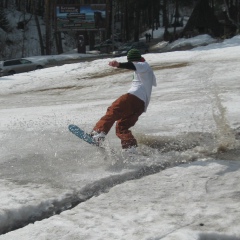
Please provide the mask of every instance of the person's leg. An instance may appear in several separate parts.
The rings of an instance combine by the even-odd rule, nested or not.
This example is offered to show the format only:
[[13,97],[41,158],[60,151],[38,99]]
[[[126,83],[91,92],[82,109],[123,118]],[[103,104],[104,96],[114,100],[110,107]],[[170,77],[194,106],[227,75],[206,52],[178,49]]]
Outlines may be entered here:
[[116,128],[116,134],[121,140],[122,148],[125,149],[132,147],[137,147],[137,141],[130,130],[128,129],[135,125],[139,117],[144,111],[144,102],[135,96],[130,94],[128,94],[128,99],[125,109],[124,115],[117,121]]
[[116,134],[121,140],[121,144],[123,149],[126,149],[132,147],[137,147],[137,141],[130,130],[128,129],[133,126],[134,126],[137,121],[139,116],[135,114],[131,116],[128,116],[127,118],[119,119],[121,120],[117,121],[116,128]]
[[113,102],[111,106],[109,107],[108,108],[106,114],[98,121],[93,129],[93,131],[100,132],[104,132],[105,134],[109,134],[108,133],[115,122],[116,121],[120,119],[123,115],[124,114],[127,96],[127,94],[123,95]]

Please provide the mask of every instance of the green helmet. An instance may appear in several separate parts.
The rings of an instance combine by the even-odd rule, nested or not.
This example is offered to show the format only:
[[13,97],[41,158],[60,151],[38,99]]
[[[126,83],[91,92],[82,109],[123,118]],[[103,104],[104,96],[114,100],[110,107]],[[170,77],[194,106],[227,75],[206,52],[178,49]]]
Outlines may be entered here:
[[140,50],[135,49],[131,49],[127,54],[127,60],[131,62],[136,61],[140,61],[141,59],[141,55],[139,51]]

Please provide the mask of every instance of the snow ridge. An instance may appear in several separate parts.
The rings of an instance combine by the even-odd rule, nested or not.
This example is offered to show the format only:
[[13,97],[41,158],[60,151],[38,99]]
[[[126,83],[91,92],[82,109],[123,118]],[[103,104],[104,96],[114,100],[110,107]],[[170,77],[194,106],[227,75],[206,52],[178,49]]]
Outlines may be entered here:
[[122,174],[112,175],[108,177],[103,178],[85,186],[79,192],[75,191],[71,193],[66,194],[60,198],[49,199],[37,205],[28,206],[24,206],[18,209],[14,208],[10,209],[5,212],[0,213],[0,234],[5,234],[23,227],[36,221],[40,221],[62,212],[73,208],[79,204],[88,200],[94,196],[98,196],[103,193],[107,192],[113,187],[128,181],[142,178],[142,177],[157,173],[167,168],[177,166],[184,162],[162,162],[164,163],[152,165],[140,167],[139,169],[126,172]]

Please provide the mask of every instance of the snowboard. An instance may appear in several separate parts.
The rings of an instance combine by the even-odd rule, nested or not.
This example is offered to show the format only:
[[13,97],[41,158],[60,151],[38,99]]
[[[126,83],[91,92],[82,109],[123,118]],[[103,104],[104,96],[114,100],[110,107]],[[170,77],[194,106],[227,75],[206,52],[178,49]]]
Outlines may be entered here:
[[88,143],[92,145],[97,146],[96,142],[93,139],[91,135],[87,133],[83,130],[77,126],[72,124],[68,126],[68,128],[70,131],[71,132],[78,137]]

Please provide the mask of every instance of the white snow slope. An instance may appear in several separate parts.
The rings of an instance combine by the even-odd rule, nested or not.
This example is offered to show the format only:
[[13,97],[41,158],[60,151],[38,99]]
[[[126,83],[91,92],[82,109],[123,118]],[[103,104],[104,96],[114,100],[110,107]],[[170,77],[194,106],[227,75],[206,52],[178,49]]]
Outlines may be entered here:
[[[157,77],[158,86],[154,88],[148,111],[141,116],[137,124],[132,129],[139,143],[139,155],[131,160],[122,158],[120,142],[115,135],[114,127],[107,137],[105,150],[93,147],[83,142],[69,132],[67,127],[71,123],[76,124],[89,132],[96,122],[105,112],[107,107],[119,96],[127,91],[130,86],[132,71],[115,69],[108,66],[109,59],[104,59],[61,66],[0,78],[0,112],[1,116],[0,129],[0,234],[0,240],[87,239],[176,240],[240,239],[240,148],[239,143],[240,121],[240,93],[239,68],[240,35],[233,39],[188,51],[155,54],[149,53],[144,56],[154,70]],[[118,61],[126,61],[124,56]]]

